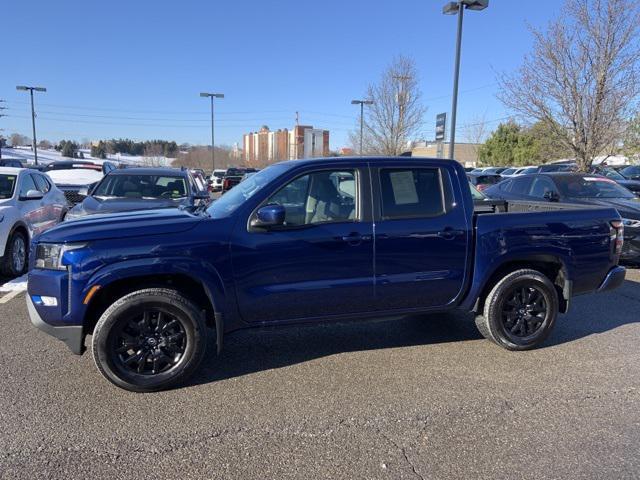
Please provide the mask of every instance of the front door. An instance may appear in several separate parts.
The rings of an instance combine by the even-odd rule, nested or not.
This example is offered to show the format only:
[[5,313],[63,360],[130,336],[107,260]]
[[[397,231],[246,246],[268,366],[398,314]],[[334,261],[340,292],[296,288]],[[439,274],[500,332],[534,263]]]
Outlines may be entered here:
[[442,167],[440,163],[430,167],[422,161],[420,166],[403,165],[396,163],[375,169],[374,183],[377,194],[375,239],[376,259],[376,297],[378,310],[387,310],[443,307],[454,301],[463,288],[469,252],[470,232],[463,206],[465,201],[460,196],[461,188],[469,188],[466,178],[459,180],[456,169]]
[[250,222],[239,222],[235,229],[232,242],[232,258],[239,308],[244,321],[259,323],[357,313],[374,309],[373,288],[373,225],[364,203],[370,196],[363,193],[369,186],[368,169],[351,167],[346,163],[337,168],[302,172],[271,195],[263,204],[282,204],[286,211],[285,225],[268,231],[253,230],[248,226]]

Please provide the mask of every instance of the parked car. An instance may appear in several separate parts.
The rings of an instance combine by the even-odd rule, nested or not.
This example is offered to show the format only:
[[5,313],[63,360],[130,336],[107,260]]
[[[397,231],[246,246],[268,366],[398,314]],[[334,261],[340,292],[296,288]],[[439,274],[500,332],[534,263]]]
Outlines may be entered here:
[[222,191],[223,179],[226,173],[226,169],[215,169],[210,178],[210,191],[214,192]]
[[20,160],[16,159],[1,159],[0,157],[0,167],[26,168],[25,167],[24,165]]
[[228,168],[222,182],[222,193],[226,193],[232,188],[239,184],[242,180],[243,176],[248,173],[257,171],[257,169],[251,168]]
[[509,167],[501,172],[500,175],[503,178],[508,178],[514,176],[519,169],[520,168],[514,167]]
[[630,180],[640,180],[640,166],[636,165],[634,166],[628,166],[619,170],[620,175],[621,174],[626,178]]
[[101,164],[97,164],[89,161],[70,160],[68,161],[58,161],[47,164],[44,169],[59,189],[63,191],[68,202],[72,206],[83,201],[90,190],[103,178],[104,174],[108,173],[116,169],[115,164],[106,161]]
[[491,186],[501,181],[502,179],[500,175],[494,174],[484,174],[484,172],[477,174],[472,173],[467,174],[469,182],[480,191],[482,191]]
[[507,167],[488,167],[490,168],[483,169],[482,174],[487,175],[501,175],[506,169],[507,171]]
[[92,334],[92,350],[98,370],[115,385],[133,391],[154,391],[178,384],[196,370],[211,338],[213,349],[220,352],[225,334],[246,327],[448,311],[454,308],[476,312],[479,332],[508,350],[528,350],[541,344],[553,329],[558,312],[566,312],[572,295],[614,289],[624,281],[625,269],[617,265],[622,239],[621,217],[614,208],[550,204],[545,211],[537,211],[539,202],[500,202],[505,209],[476,213],[463,167],[456,162],[414,157],[373,158],[357,157],[288,161],[269,166],[210,204],[207,210],[167,209],[105,215],[76,222],[66,222],[42,234],[34,244],[28,283],[27,303],[32,324],[65,342],[75,354],[83,353],[85,336]]
[[189,170],[183,169],[160,168],[115,169],[101,179],[80,203],[76,204],[66,215],[65,220],[71,220],[94,214],[99,214],[160,208],[183,207],[194,207],[202,201],[208,202],[210,197],[203,184]]
[[545,164],[538,167],[537,173],[565,172],[577,171],[577,165],[574,163],[553,163],[551,164]]
[[527,166],[529,167],[524,167],[516,171],[515,175],[513,176],[526,175],[536,173],[538,172],[539,167],[537,166]]
[[15,277],[21,275],[26,271],[30,241],[34,235],[41,233],[57,224],[61,219],[66,209],[66,200],[63,193],[53,185],[52,181],[45,175],[37,171],[26,169],[18,169],[11,167],[0,167],[0,270],[3,275]]
[[610,167],[603,168],[593,168],[592,173],[601,175],[611,179],[633,192],[636,196],[640,196],[640,180],[632,180],[628,179],[622,175],[617,171]]
[[636,263],[640,262],[640,200],[630,191],[613,180],[599,175],[561,172],[557,173],[529,175],[506,180],[486,190],[485,193],[492,198],[507,200],[519,200],[574,204],[583,204],[609,207],[617,209],[623,219],[624,229],[624,248],[621,255],[621,259],[627,262]]

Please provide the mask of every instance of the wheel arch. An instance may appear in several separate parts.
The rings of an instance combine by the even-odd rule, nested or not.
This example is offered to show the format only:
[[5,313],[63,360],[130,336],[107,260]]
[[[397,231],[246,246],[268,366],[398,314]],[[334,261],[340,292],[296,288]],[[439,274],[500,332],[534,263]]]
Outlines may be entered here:
[[111,269],[88,282],[83,290],[81,298],[85,300],[92,288],[98,287],[87,303],[83,321],[85,334],[91,333],[103,312],[117,299],[136,290],[158,287],[176,290],[201,308],[208,327],[215,327],[218,353],[221,352],[224,329],[224,289],[219,277],[212,278],[208,276],[199,275],[196,270],[186,271],[179,269],[164,268],[154,265],[154,273],[149,273],[149,269],[127,267],[121,264],[117,269]]
[[487,276],[478,293],[474,304],[472,310],[477,313],[482,312],[484,308],[484,303],[489,293],[501,278],[512,272],[522,269],[531,269],[536,270],[547,276],[554,285],[558,294],[560,305],[560,312],[565,313],[568,311],[569,303],[572,293],[572,282],[566,264],[559,256],[554,255],[540,254],[517,259],[506,259],[494,267]]

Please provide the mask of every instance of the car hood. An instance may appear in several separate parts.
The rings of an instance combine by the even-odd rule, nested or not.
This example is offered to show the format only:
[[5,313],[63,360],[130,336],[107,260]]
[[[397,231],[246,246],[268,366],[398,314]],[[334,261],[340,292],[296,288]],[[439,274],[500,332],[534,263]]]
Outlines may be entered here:
[[80,242],[98,240],[118,239],[153,235],[170,234],[185,232],[195,227],[204,217],[190,213],[183,209],[171,208],[121,213],[91,215],[74,220],[66,221],[40,235],[35,241],[40,242],[60,243],[65,242]]
[[124,198],[106,198],[102,199],[90,196],[85,198],[82,202],[74,207],[70,212],[70,216],[78,216],[102,213],[111,213],[161,208],[176,207],[189,204],[188,199],[184,198],[178,200],[166,199],[146,199]]
[[603,206],[616,208],[623,217],[627,218],[640,219],[640,199],[638,198],[627,199],[621,198],[567,198],[567,203],[578,203]]

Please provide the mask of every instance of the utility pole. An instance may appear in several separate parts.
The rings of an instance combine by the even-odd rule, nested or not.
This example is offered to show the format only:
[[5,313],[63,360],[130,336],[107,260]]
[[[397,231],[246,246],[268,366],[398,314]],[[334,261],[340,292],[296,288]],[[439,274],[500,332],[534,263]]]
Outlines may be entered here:
[[34,153],[34,161],[35,165],[38,165],[37,148],[36,130],[35,123],[35,115],[33,91],[42,92],[47,92],[46,88],[42,87],[24,86],[16,86],[16,89],[20,91],[29,91],[30,93],[31,104],[32,122],[32,129],[33,133],[32,146]]
[[212,162],[212,176],[215,169],[215,148],[214,125],[214,98],[224,98],[224,94],[218,93],[213,93],[204,92],[200,93],[201,97],[210,97],[211,113],[211,140]]
[[364,105],[372,105],[374,102],[370,100],[352,100],[351,103],[353,105],[360,105],[360,142],[359,155],[362,156],[363,154],[363,133],[364,121],[363,117],[364,111]]

